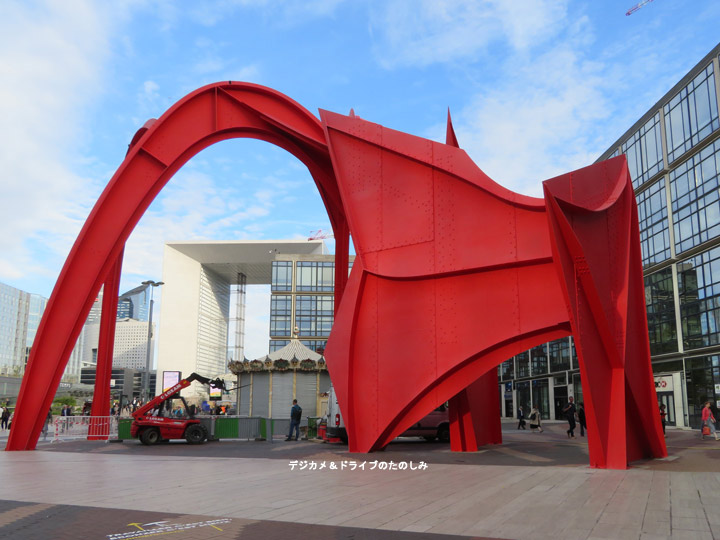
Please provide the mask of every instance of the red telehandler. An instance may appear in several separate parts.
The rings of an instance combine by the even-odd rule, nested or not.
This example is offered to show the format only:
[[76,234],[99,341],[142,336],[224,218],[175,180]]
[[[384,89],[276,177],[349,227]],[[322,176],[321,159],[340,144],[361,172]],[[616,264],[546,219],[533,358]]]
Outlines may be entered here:
[[[164,440],[184,438],[190,444],[200,444],[208,438],[208,431],[193,414],[194,407],[190,408],[183,397],[179,395],[179,391],[189,386],[194,380],[221,389],[225,389],[224,380],[218,378],[213,380],[202,376],[196,373],[191,374],[137,410],[132,414],[134,419],[131,428],[131,437],[140,439],[144,445],[154,445]],[[171,409],[165,404],[173,399],[180,399],[185,409],[181,416],[173,416]]]

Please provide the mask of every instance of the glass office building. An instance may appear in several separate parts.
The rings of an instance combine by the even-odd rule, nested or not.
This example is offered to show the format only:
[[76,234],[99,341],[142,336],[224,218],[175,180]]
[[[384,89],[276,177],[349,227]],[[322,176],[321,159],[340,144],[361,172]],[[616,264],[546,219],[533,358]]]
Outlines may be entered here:
[[[270,325],[270,353],[287,346],[295,331],[301,343],[312,350],[323,354],[326,342],[331,330],[334,318],[334,274],[335,270],[334,255],[298,255],[292,256],[278,255],[278,259],[272,263]],[[355,257],[350,256],[349,270]]]
[[[702,406],[705,401],[720,402],[720,123],[718,112],[720,77],[718,45],[649,110],[601,156],[600,161],[621,154],[626,155],[637,199],[652,363],[659,400],[667,406],[669,425],[699,427]],[[539,405],[545,418],[560,418],[558,407],[571,395],[582,402],[582,387],[572,338],[566,338],[534,348],[504,362],[498,370],[504,416],[514,416],[518,406]]]

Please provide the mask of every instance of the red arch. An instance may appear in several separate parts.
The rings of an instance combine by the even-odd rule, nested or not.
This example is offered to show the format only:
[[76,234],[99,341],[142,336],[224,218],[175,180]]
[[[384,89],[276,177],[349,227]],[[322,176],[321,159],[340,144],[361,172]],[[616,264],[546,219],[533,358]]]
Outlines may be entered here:
[[347,266],[349,231],[321,124],[316,117],[289,97],[271,89],[250,83],[225,82],[208,85],[193,92],[179,101],[158,120],[149,122],[136,136],[126,157],[95,205],[71,251],[55,286],[36,336],[21,388],[7,450],[29,450],[35,448],[46,416],[73,348],[86,318],[102,284],[110,277],[114,266],[119,264],[125,243],[147,208],[176,171],[193,156],[206,147],[226,139],[243,137],[260,139],[284,148],[307,166],[315,181],[327,210],[336,239],[336,297],[340,299],[347,279]]

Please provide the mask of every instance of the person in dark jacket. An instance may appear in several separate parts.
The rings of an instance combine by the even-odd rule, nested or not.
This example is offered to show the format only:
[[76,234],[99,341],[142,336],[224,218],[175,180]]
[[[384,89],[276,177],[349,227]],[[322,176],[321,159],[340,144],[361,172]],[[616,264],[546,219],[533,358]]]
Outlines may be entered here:
[[580,425],[580,434],[583,438],[585,435],[585,431],[587,430],[586,421],[586,417],[584,407],[584,403],[580,402],[578,405],[577,416],[578,414],[578,422]]
[[574,432],[576,425],[575,416],[576,412],[576,408],[574,404],[574,398],[569,396],[569,402],[566,407],[561,411],[565,414],[569,424],[569,428],[567,431],[568,438],[575,438]]
[[526,429],[526,422],[524,418],[524,412],[522,406],[519,406],[518,409],[517,417],[519,421],[517,429]]
[[295,432],[295,440],[297,441],[299,438],[299,429],[300,423],[302,416],[302,409],[298,404],[297,399],[293,399],[293,405],[291,409],[291,415],[290,430],[286,441],[292,440],[293,429]]

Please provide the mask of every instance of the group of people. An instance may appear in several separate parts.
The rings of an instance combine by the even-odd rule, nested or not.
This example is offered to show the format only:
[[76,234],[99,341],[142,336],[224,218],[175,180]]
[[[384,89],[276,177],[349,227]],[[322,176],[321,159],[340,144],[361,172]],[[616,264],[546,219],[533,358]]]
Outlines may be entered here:
[[[573,397],[570,397],[567,405],[562,409],[562,413],[569,423],[569,428],[566,433],[569,438],[575,439],[575,430],[578,423],[580,424],[580,436],[584,436],[587,429],[585,412],[583,404],[580,402],[576,408]],[[541,421],[541,414],[536,404],[533,406],[528,417],[531,431],[536,431],[543,432]],[[518,425],[517,429],[526,429],[525,413],[521,405],[518,409]]]
[[[541,414],[536,404],[535,406],[534,404],[528,416],[528,420],[530,421],[530,428],[532,432],[538,431],[543,432],[541,425]],[[525,416],[522,406],[518,407],[518,417],[519,421],[517,429],[526,429],[526,425]]]

